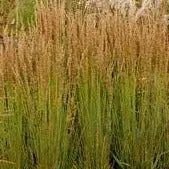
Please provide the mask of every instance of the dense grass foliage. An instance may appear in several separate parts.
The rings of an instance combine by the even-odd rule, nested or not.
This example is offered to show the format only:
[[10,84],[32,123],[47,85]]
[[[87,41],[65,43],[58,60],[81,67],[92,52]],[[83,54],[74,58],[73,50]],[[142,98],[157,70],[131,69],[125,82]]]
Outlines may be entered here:
[[88,10],[84,11],[82,7],[76,6],[74,2],[70,4],[52,0],[47,3],[37,2],[35,13],[31,15],[35,23],[28,28],[27,11],[32,11],[31,0],[28,8],[22,8],[20,21],[27,29],[18,28],[17,32],[10,36],[5,36],[0,46],[0,169],[130,169],[169,169],[169,163],[169,65],[169,41],[168,29],[162,18],[165,11],[151,12],[141,18],[136,22],[131,18],[122,16],[117,12],[96,13]]

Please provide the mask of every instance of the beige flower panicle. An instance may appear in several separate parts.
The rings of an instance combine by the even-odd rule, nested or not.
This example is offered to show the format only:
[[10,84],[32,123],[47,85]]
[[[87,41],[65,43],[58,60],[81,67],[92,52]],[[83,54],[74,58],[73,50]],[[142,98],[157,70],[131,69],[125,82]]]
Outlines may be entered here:
[[160,8],[162,4],[162,0],[143,0],[141,6],[137,11],[135,15],[136,20],[137,20],[142,16],[146,15],[146,12],[152,10],[150,11],[156,10]]
[[[161,5],[163,4],[163,0],[142,0],[142,2],[140,8],[137,7],[136,2],[135,0],[87,0],[86,4],[86,8],[93,6],[94,7],[102,10],[103,9],[109,9],[114,10],[119,12],[124,16],[131,16],[136,21],[141,17],[146,15],[148,11],[152,11],[155,10],[160,9]],[[164,17],[163,19],[166,25],[169,25],[169,15],[164,15]]]
[[135,12],[136,11],[136,7],[135,0],[87,0],[86,4],[86,8],[87,7],[93,6],[99,9],[111,9],[119,11],[121,14],[126,15],[127,13],[130,14]]

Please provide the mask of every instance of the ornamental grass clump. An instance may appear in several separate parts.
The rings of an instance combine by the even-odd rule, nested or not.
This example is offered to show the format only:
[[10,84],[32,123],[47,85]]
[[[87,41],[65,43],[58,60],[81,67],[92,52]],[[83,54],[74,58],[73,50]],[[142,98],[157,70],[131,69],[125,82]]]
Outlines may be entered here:
[[18,28],[17,32],[3,39],[3,47],[0,52],[0,164],[0,168],[5,169],[112,169],[125,169],[129,168],[150,169],[166,169],[169,165],[169,118],[168,89],[169,81],[168,77],[169,71],[169,46],[168,31],[163,19],[163,11],[156,13],[149,13],[141,18],[136,22],[128,16],[122,16],[117,12],[97,13],[85,12],[80,8],[73,10],[68,2],[51,1],[45,4],[41,2],[36,3],[35,24],[25,29],[25,25]]

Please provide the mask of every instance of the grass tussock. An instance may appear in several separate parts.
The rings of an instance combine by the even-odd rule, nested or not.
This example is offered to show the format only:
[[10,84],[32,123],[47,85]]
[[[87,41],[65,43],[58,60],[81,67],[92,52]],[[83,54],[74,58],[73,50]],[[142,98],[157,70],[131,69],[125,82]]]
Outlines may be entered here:
[[68,10],[69,4],[52,2],[47,4],[38,3],[35,16],[35,25],[26,30],[22,29],[12,36],[3,37],[3,41],[0,45],[0,157],[0,168],[5,169],[129,169],[167,169],[169,165],[169,93],[168,89],[169,83],[169,49],[168,30],[162,19],[163,12],[151,13],[142,17],[136,22],[132,18],[122,16],[117,13],[95,13],[77,8],[73,10]]

